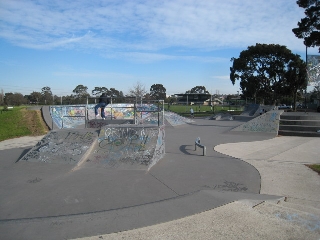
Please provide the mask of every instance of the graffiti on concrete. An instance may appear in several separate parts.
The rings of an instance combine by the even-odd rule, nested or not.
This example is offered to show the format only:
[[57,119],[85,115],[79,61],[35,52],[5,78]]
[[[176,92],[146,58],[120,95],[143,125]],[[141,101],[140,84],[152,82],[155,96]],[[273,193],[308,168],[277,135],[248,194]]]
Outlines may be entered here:
[[71,132],[73,131],[52,131],[45,136],[42,140],[25,155],[20,159],[25,161],[34,162],[42,162],[53,163],[60,162],[65,163],[74,164],[78,163],[86,152],[90,147],[97,137],[97,133],[93,131]]
[[277,133],[279,128],[279,124],[280,114],[284,111],[270,111],[255,118],[250,121],[243,124],[232,130],[233,131],[239,131],[258,132],[262,132]]
[[88,163],[97,164],[102,164],[108,168],[115,168],[126,165],[126,166],[135,165],[135,167],[140,166],[145,168],[153,163],[157,142],[162,145],[156,150],[158,151],[156,155],[159,159],[161,150],[164,152],[164,141],[161,134],[161,140],[159,140],[159,132],[164,135],[164,128],[161,128],[161,132],[158,127],[141,127],[119,126],[116,127],[112,126],[106,126],[101,129],[97,143],[94,149],[89,156],[87,160]]
[[26,182],[31,183],[37,183],[41,181],[43,179],[36,177],[35,179],[29,180]]
[[307,66],[308,82],[308,86],[319,86],[320,82],[320,56],[318,55],[307,55]]
[[84,105],[76,105],[68,106],[70,105],[67,105],[63,106],[52,106],[50,107],[50,111],[51,117],[54,123],[60,128],[74,128],[80,125],[84,124],[86,112],[86,106]]
[[156,164],[159,160],[163,158],[165,154],[165,129],[163,124],[159,129],[159,135],[158,133],[157,143],[155,149],[153,158],[149,165],[148,169],[149,169]]
[[165,117],[167,121],[168,121],[170,125],[174,126],[181,125],[186,123],[190,123],[194,122],[193,120],[179,115],[175,113],[171,112],[165,112]]
[[99,128],[99,129],[108,124],[107,121],[103,120],[91,120],[87,121],[87,128]]
[[[127,119],[134,120],[138,124],[142,124],[163,125],[162,117],[162,113],[159,107],[153,104],[136,104],[136,111],[133,104],[120,103],[122,104],[109,104],[104,110],[107,119]],[[75,128],[80,125],[84,125],[86,120],[96,119],[94,108],[96,104],[90,104],[86,105],[76,105],[68,106],[70,105],[58,106],[51,106],[50,111],[53,122],[60,128]],[[158,117],[161,122],[158,123]]]
[[[130,104],[122,103],[120,104],[109,104],[104,110],[106,118],[107,119],[133,119],[134,117],[134,104]],[[94,110],[95,104],[89,104],[88,106],[87,104],[88,114],[88,119],[95,119],[95,112]],[[99,108],[99,115],[101,110]]]
[[158,125],[158,118],[159,120],[159,125],[163,125],[163,122],[162,115],[161,115],[157,113],[151,112],[147,112],[143,114],[141,115],[143,116],[138,116],[142,114],[140,113],[138,113],[137,116],[137,123],[141,125],[146,124],[154,125]]
[[223,191],[242,192],[244,192],[248,190],[248,188],[243,185],[244,184],[238,183],[225,181],[224,184],[219,185],[215,185],[213,189],[215,189]]
[[292,223],[294,223],[305,227],[311,231],[315,232],[320,233],[320,218],[318,215],[309,213],[307,214],[304,212],[300,212],[292,213],[288,211],[288,212],[284,210],[279,210],[275,212],[275,216],[281,219],[283,219]]

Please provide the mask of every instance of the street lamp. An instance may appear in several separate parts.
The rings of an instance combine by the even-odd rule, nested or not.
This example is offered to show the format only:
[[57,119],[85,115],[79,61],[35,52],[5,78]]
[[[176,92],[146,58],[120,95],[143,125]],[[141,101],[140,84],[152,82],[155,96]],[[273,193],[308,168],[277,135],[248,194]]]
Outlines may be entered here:
[[307,70],[306,75],[306,79],[305,94],[305,107],[304,105],[305,109],[305,113],[306,113],[306,109],[307,105],[306,106],[307,102],[306,104],[307,100],[306,99],[307,95],[306,97],[307,93],[308,77],[308,59],[307,55],[308,57],[307,51],[308,47],[305,41],[304,42],[304,43],[306,47],[306,72]]

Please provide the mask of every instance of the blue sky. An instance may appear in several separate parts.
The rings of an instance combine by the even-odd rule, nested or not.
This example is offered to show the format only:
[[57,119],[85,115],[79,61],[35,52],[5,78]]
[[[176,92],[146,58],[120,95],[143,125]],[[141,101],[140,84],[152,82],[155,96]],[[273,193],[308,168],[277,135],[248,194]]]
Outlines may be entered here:
[[[304,17],[304,10],[298,7],[295,0],[156,0],[57,0],[0,0],[0,88],[5,92],[19,92],[23,94],[29,94],[34,91],[41,92],[42,87],[49,86],[55,96],[70,95],[77,85],[88,86],[88,94],[96,87],[114,88],[126,94],[137,82],[143,84],[148,92],[152,84],[163,84],[167,91],[167,95],[182,93],[196,86],[205,86],[210,93],[235,94],[239,89],[239,84],[232,85],[229,77],[232,57],[239,57],[240,52],[257,43],[276,44],[285,45],[293,52],[301,55],[305,60],[305,47],[302,40],[296,38],[291,29],[297,27],[297,22]],[[308,54],[318,54],[316,49],[308,49]]]

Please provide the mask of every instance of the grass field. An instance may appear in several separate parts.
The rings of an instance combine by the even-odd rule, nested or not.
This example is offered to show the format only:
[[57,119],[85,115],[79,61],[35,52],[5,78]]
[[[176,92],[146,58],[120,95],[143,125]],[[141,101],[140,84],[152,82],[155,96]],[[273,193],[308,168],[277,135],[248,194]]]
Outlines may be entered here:
[[224,106],[214,106],[214,107],[201,105],[202,106],[196,105],[170,105],[170,106],[166,104],[164,108],[167,110],[177,113],[183,116],[189,116],[190,114],[190,108],[193,108],[195,117],[200,117],[213,115],[215,113],[220,112],[224,112],[229,111],[230,114],[239,114],[243,109],[243,107],[239,106],[226,105]]
[[40,110],[27,110],[25,106],[20,107],[15,107],[11,109],[5,110],[2,108],[0,108],[0,141],[13,138],[24,136],[34,136],[43,135],[47,133],[48,129],[42,119]]

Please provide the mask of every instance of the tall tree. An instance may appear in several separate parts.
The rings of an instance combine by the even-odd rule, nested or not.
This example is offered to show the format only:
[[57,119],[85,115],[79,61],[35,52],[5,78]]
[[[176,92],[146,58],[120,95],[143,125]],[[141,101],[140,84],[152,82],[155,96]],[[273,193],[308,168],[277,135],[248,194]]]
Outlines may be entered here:
[[161,84],[153,84],[150,88],[150,96],[152,99],[159,100],[165,100],[166,96],[166,88]]
[[27,101],[21,93],[19,93],[15,92],[17,93],[5,93],[5,96],[4,101],[6,105],[11,105],[18,106],[24,104],[26,104]]
[[108,95],[112,97],[114,103],[119,103],[124,101],[124,96],[122,91],[119,91],[114,88],[110,88],[108,92]]
[[256,97],[258,96],[266,101],[266,103],[276,103],[276,100],[282,95],[294,95],[298,90],[302,89],[306,86],[305,75],[305,64],[298,55],[294,55],[290,50],[283,46],[272,44],[255,44],[257,45],[248,47],[248,49],[241,52],[239,58],[232,58],[233,65],[230,69],[230,79],[234,85],[236,80],[240,80],[240,87],[242,91],[242,95],[245,97]]
[[95,87],[93,91],[92,89],[92,94],[96,96],[99,96],[103,93],[107,93],[109,91],[108,88],[104,87]]
[[296,37],[305,39],[304,40],[304,44],[308,47],[313,47],[318,46],[319,48],[319,53],[320,51],[320,1],[318,0],[299,0],[296,2],[299,6],[300,7],[305,9],[305,18],[302,18],[298,23],[298,28],[296,28],[292,29],[292,30]]
[[3,89],[1,89],[0,96],[0,105],[3,105],[4,103],[4,93]]
[[34,92],[34,90],[28,97],[28,101],[29,99],[30,103],[35,103],[37,104],[41,101],[42,95],[40,92]]
[[204,86],[195,86],[197,87],[193,87],[190,91],[189,89],[186,93],[198,93],[209,94],[209,93]]
[[142,98],[143,98],[143,96],[148,92],[145,90],[145,86],[142,83],[138,81],[130,90],[129,88],[129,96],[133,97]]
[[43,91],[41,93],[43,102],[46,104],[51,104],[53,103],[53,99],[52,92],[50,87],[46,86],[47,87],[43,87],[41,90]]
[[73,91],[73,93],[77,94],[76,95],[75,94],[76,98],[82,99],[80,98],[86,98],[86,97],[90,95],[87,92],[88,87],[87,87],[83,85],[78,85]]
[[11,92],[9,93],[5,93],[4,96],[4,104],[7,105],[12,105],[13,104],[12,101],[13,93]]

